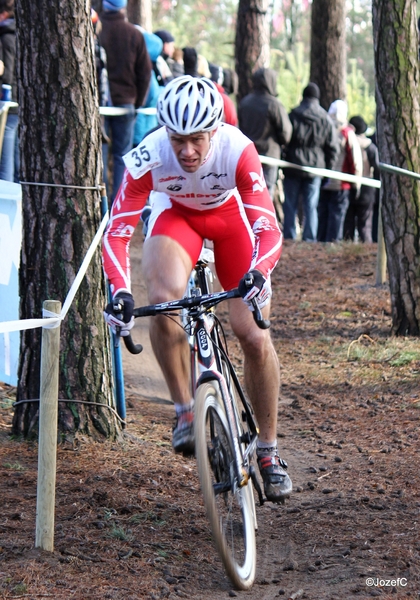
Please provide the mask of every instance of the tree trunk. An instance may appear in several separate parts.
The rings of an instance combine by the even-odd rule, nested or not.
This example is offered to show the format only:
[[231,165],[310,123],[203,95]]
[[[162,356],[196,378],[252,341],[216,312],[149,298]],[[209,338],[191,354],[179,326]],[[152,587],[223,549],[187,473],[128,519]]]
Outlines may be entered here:
[[237,100],[239,104],[241,99],[251,91],[252,87],[252,74],[257,68],[269,66],[270,57],[269,38],[269,25],[267,17],[268,4],[268,0],[239,0],[235,42],[235,69],[238,75],[238,93]]
[[[41,318],[44,299],[55,299],[64,301],[101,221],[100,190],[76,189],[72,186],[98,187],[102,180],[101,138],[95,74],[92,28],[86,0],[16,0],[21,170],[23,218],[23,237],[19,277],[21,318]],[[109,339],[102,317],[102,310],[106,303],[105,285],[98,248],[68,314],[61,326],[59,399],[102,403],[103,407],[69,402],[59,402],[59,431],[70,436],[78,430],[89,435],[116,436],[119,427],[110,407],[112,403],[112,385]],[[17,400],[39,399],[41,329],[23,331],[21,339]],[[18,404],[14,415],[13,434],[29,437],[37,436],[38,402]],[[59,187],[28,185],[24,182],[55,184]]]
[[127,16],[129,21],[134,24],[140,25],[147,31],[152,32],[152,11],[151,0],[128,0],[127,7]]
[[345,19],[346,13],[345,0],[313,0],[311,20],[311,57],[310,80],[318,85],[320,89],[320,103],[327,111],[332,101],[338,99],[346,100],[346,42]]
[[[378,144],[381,162],[420,173],[420,159],[418,150],[420,143],[418,40],[416,22],[416,4],[411,0],[374,0],[372,5],[373,11]],[[392,309],[392,332],[399,335],[420,335],[420,211],[419,182],[409,177],[382,172],[382,187],[381,191],[383,228],[386,246]]]

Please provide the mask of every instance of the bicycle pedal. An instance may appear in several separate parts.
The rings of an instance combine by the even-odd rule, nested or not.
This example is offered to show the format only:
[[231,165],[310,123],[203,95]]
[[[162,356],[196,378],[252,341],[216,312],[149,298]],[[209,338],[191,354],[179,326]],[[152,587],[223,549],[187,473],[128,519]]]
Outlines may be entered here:
[[[272,503],[274,504],[281,505],[285,505],[286,498],[282,498],[275,502]],[[268,499],[265,500],[268,501]]]

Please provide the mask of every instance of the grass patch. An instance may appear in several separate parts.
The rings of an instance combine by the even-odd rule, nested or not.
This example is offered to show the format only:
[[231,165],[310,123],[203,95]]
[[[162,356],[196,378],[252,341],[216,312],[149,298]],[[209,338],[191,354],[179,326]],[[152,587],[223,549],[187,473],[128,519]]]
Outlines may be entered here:
[[108,537],[113,539],[117,539],[123,541],[131,541],[135,538],[134,537],[131,530],[126,530],[122,527],[121,526],[113,525],[107,536]]
[[25,467],[19,463],[17,462],[13,463],[3,463],[3,467],[10,470],[19,471],[24,471],[25,469]]

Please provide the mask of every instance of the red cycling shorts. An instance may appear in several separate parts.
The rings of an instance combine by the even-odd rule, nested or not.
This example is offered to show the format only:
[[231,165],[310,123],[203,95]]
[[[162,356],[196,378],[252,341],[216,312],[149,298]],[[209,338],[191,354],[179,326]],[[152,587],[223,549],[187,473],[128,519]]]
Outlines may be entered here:
[[233,193],[225,203],[213,209],[201,210],[196,210],[186,207],[171,200],[164,194],[158,194],[158,199],[153,202],[152,214],[149,221],[147,237],[165,235],[178,242],[190,256],[193,266],[197,261],[205,239],[211,240],[214,245],[215,264],[217,275],[221,284],[225,290],[229,290],[237,286],[241,278],[250,268],[254,247],[254,236],[240,198],[237,194]]

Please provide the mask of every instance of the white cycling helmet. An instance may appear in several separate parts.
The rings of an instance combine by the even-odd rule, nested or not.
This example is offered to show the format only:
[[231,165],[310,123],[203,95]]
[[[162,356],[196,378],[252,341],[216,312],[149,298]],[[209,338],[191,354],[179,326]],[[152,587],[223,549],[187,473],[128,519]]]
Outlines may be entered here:
[[166,85],[158,98],[157,109],[157,117],[160,124],[169,128],[178,134],[185,135],[203,131],[211,131],[217,128],[223,119],[223,98],[212,81],[206,78],[198,78],[186,75],[175,78]]

